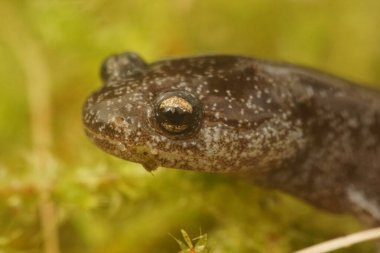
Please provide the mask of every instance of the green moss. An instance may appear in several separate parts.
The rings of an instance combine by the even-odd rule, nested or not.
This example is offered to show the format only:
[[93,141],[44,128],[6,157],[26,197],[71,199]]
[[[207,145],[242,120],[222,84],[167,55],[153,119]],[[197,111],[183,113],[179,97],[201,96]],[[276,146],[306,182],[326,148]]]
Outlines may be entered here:
[[[99,150],[83,135],[80,113],[83,100],[99,85],[98,68],[102,59],[109,54],[126,50],[137,51],[150,61],[161,57],[207,53],[234,53],[295,62],[309,65],[359,81],[380,84],[379,68],[380,59],[379,0],[343,1],[246,0],[242,1],[219,0],[201,1],[190,0],[128,1],[103,0],[87,1],[45,1],[41,0],[15,1],[6,0],[0,2],[0,10],[4,21],[0,27],[0,82],[1,86],[0,115],[0,202],[0,252],[42,252],[44,239],[41,226],[39,189],[48,185],[54,205],[61,252],[119,253],[124,252],[179,252],[178,245],[168,234],[177,235],[183,227],[190,235],[207,234],[207,245],[211,252],[290,252],[335,237],[363,229],[356,221],[349,217],[340,217],[318,211],[290,197],[274,192],[261,190],[251,185],[219,175],[160,169],[152,174],[148,173],[139,165],[113,158]],[[26,73],[32,66],[24,66],[22,59],[31,55],[26,50],[31,44],[38,49],[37,53],[47,67],[46,74],[49,78],[50,115],[47,111],[46,118],[50,118],[52,127],[48,155],[44,158],[45,170],[39,170],[36,162],[31,114],[30,91],[40,94],[39,83],[31,85]],[[370,252],[373,243],[366,243],[340,252]],[[199,244],[206,244],[204,237]]]

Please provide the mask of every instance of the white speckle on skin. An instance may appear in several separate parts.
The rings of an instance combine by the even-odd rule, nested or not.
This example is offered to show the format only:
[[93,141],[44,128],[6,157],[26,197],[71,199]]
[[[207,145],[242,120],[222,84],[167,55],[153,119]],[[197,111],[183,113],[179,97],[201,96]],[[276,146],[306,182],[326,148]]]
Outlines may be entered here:
[[124,144],[120,142],[117,142],[116,145],[117,149],[122,152],[126,150],[126,148]]

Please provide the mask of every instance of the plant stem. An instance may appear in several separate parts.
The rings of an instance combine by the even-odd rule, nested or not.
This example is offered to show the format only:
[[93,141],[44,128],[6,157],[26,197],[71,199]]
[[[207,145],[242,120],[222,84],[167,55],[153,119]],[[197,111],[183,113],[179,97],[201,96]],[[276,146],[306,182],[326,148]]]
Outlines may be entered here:
[[50,159],[50,149],[52,141],[51,121],[50,84],[49,72],[41,50],[38,44],[29,32],[26,24],[18,14],[13,2],[9,1],[0,1],[0,15],[3,19],[0,23],[0,31],[3,36],[4,41],[9,45],[24,71],[29,105],[31,125],[33,169],[38,180],[40,180],[38,185],[39,193],[39,212],[45,253],[59,253],[59,244],[57,227],[56,208],[51,196],[51,192],[50,187],[51,183],[52,167],[49,163]]
[[375,229],[371,229],[355,233],[345,236],[334,239],[315,245],[295,252],[293,253],[324,253],[333,251],[339,249],[345,248],[357,243],[380,238],[380,228],[373,228]]

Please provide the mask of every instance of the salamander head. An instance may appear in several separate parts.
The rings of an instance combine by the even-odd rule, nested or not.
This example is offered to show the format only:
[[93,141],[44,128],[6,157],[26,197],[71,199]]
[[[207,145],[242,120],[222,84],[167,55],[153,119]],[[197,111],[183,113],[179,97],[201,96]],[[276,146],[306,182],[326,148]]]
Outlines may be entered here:
[[288,108],[291,97],[286,94],[279,94],[264,72],[260,72],[254,60],[231,56],[212,56],[165,60],[148,65],[140,57],[133,53],[125,53],[109,57],[102,65],[101,74],[104,85],[87,99],[83,111],[83,119],[87,135],[102,149],[118,157],[143,164],[146,169],[152,170],[159,166],[205,171],[232,171],[245,170],[252,167],[263,168],[292,155],[302,134],[290,120],[291,114]]

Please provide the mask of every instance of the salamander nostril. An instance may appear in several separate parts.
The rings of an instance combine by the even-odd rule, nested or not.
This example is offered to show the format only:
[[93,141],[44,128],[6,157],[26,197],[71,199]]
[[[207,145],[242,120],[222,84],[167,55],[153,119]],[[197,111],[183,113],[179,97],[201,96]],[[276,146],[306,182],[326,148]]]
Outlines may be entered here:
[[116,116],[114,121],[116,125],[122,125],[125,121],[126,120],[122,117],[120,116]]

